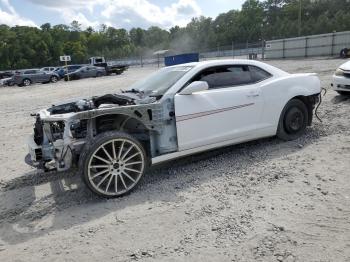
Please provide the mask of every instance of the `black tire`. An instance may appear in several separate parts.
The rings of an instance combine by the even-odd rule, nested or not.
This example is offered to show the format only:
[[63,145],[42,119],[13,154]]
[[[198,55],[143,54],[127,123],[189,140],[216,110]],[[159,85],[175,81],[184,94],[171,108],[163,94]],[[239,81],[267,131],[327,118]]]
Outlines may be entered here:
[[348,50],[349,49],[345,48],[341,50],[340,53],[340,57],[344,59],[348,57]]
[[336,91],[339,95],[346,96],[350,96],[350,90],[349,92],[345,91]]
[[56,76],[51,76],[50,78],[50,82],[54,83],[58,82],[59,78]]
[[97,72],[96,75],[96,77],[102,77],[103,74],[101,72]]
[[26,78],[25,80],[24,78],[21,84],[21,86],[29,86],[33,83],[32,82],[30,79]]
[[[101,197],[110,198],[119,197],[127,194],[136,188],[147,169],[149,160],[146,153],[141,143],[131,135],[122,132],[110,131],[99,135],[90,143],[85,145],[79,160],[79,168],[83,181],[92,192]],[[110,161],[111,162],[107,164],[105,160]],[[105,161],[100,161],[102,157]],[[113,145],[115,154],[113,154]],[[109,155],[104,152],[108,151]],[[135,161],[130,163],[128,161]],[[131,163],[137,163],[132,165]],[[129,171],[130,169],[135,171]],[[134,155],[134,157],[129,158]]]
[[280,118],[277,131],[277,137],[283,140],[288,141],[296,139],[303,135],[305,131],[308,124],[309,118],[308,110],[306,105],[302,101],[298,99],[292,99],[287,103],[282,112]]

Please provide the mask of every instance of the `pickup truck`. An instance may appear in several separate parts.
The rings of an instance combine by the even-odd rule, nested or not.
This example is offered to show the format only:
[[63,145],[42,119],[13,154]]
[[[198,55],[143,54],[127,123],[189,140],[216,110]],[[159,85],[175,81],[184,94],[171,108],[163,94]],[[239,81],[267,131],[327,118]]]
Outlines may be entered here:
[[128,69],[128,65],[123,64],[119,64],[112,62],[106,62],[105,58],[103,57],[93,57],[89,58],[89,64],[94,66],[101,67],[105,68],[106,72],[106,75],[117,74],[121,74]]

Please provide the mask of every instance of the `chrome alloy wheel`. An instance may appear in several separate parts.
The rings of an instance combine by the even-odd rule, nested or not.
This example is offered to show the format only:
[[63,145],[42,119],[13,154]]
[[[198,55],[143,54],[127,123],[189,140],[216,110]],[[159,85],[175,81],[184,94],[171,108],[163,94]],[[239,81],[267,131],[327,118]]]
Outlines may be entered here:
[[130,140],[122,138],[118,139],[113,139],[106,142],[99,146],[91,155],[88,165],[88,178],[91,185],[94,189],[103,195],[110,196],[116,196],[124,194],[132,189],[138,182],[142,176],[145,168],[145,158],[141,148],[137,144]]
[[29,86],[31,83],[32,82],[28,79],[24,79],[26,80],[23,80],[23,85],[25,86]]

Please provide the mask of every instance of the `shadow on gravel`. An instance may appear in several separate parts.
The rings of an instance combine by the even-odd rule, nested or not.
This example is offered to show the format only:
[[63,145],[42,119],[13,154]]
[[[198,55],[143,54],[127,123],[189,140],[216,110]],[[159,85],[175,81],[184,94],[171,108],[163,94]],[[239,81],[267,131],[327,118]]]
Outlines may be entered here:
[[345,102],[350,102],[350,95],[338,95],[334,97],[331,100],[332,103],[337,104]]
[[8,182],[0,184],[0,238],[8,244],[15,244],[25,242],[31,239],[39,237],[52,231],[66,229],[89,222],[127,207],[156,202],[162,202],[173,203],[182,201],[178,194],[190,189],[195,185],[201,184],[223,175],[227,175],[231,169],[236,173],[229,173],[230,179],[235,180],[232,174],[243,176],[250,167],[283,156],[287,156],[314,142],[321,136],[326,135],[316,128],[309,130],[304,137],[296,141],[284,142],[274,138],[264,139],[215,150],[176,160],[151,168],[140,183],[136,190],[127,196],[109,200],[102,199],[92,194],[83,184],[79,176],[75,175],[76,171],[59,173],[55,172],[31,172]]

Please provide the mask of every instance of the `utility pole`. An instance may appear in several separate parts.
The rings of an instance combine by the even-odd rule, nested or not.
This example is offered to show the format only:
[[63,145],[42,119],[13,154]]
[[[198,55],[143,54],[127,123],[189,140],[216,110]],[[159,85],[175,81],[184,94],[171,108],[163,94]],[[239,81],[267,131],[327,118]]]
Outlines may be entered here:
[[232,59],[234,59],[234,41],[232,41]]
[[298,36],[302,35],[301,34],[301,22],[302,6],[302,0],[299,0],[299,6],[298,21]]

